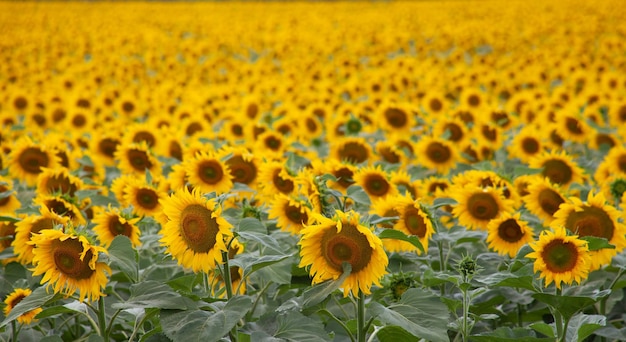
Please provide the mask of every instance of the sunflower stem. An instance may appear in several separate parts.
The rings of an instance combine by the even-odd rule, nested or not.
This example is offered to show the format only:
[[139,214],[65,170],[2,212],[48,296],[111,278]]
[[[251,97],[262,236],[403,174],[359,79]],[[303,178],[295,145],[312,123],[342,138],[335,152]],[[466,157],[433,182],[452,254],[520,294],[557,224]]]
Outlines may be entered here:
[[318,311],[327,315],[342,327],[347,333],[349,337],[351,342],[355,342],[355,340],[354,336],[350,330],[344,322],[336,317],[336,316],[326,309],[321,309],[323,310]]
[[17,328],[17,325],[15,320],[14,319],[11,323],[12,329],[12,342],[16,342],[18,341],[19,331]]
[[[443,243],[442,241],[438,239],[437,242],[438,250],[440,265],[440,271],[443,272],[446,268],[445,264],[445,260],[443,250]],[[445,296],[445,283],[442,283],[440,289],[440,294],[441,296]]]
[[107,325],[106,320],[106,314],[105,309],[104,296],[101,296],[98,301],[98,323],[100,330],[100,334],[105,342],[109,341]]
[[359,288],[359,292],[357,302],[357,342],[366,342],[366,337],[367,331],[365,325],[365,295]]
[[[555,320],[555,322],[557,333],[557,341],[565,341],[565,335],[563,323],[563,318],[561,314],[556,307],[552,309]],[[560,288],[556,288],[555,291],[555,295],[560,297],[562,292]]]
[[[222,277],[224,279],[227,297],[230,300],[233,296],[233,292],[230,274],[230,270],[229,261],[228,251],[222,251],[223,265]],[[236,342],[238,334],[236,324],[229,333],[231,340]],[[230,248],[230,242],[227,247]]]

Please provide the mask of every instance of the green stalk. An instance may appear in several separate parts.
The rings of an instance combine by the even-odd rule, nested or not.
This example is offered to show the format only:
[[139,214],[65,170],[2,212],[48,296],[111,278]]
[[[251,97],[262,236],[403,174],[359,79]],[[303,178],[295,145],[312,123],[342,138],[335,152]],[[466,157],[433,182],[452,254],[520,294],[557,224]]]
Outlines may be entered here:
[[106,314],[105,309],[104,296],[99,297],[98,306],[98,322],[100,333],[100,334],[105,342],[108,342],[109,340],[107,325],[106,320]]
[[462,333],[463,341],[468,341],[469,339],[469,326],[468,322],[469,312],[469,298],[467,289],[462,289],[463,299],[463,312],[462,329]]
[[[442,241],[438,239],[437,244],[439,257],[440,265],[440,271],[442,272],[446,270],[445,260],[443,252],[443,243]],[[445,296],[445,283],[440,284],[440,294],[441,296]]]
[[366,336],[367,332],[365,326],[365,296],[363,292],[359,288],[359,293],[357,301],[357,342],[366,342]]
[[[563,318],[561,314],[558,310],[557,308],[552,308],[553,316],[554,314],[556,328],[557,332],[557,341],[565,341],[565,333],[563,327]],[[556,292],[554,293],[558,296],[561,296],[561,290],[560,288],[556,288]]]
[[19,331],[17,328],[16,320],[14,320],[11,322],[12,328],[12,342],[17,342],[18,340]]
[[[233,292],[231,280],[230,271],[228,251],[222,251],[222,257],[224,261],[222,275],[225,283],[226,293],[229,300],[233,297]],[[238,334],[236,324],[229,333],[231,338],[231,341],[236,342]],[[230,242],[228,246],[230,249]]]

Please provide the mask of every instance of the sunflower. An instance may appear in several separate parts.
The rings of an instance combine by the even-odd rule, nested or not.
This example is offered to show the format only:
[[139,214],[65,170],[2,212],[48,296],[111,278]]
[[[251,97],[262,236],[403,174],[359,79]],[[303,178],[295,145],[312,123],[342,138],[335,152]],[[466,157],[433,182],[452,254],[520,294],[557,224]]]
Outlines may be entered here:
[[548,178],[540,177],[535,177],[530,179],[526,190],[527,194],[522,198],[528,210],[533,214],[546,221],[547,225],[554,220],[554,213],[558,210],[560,205],[565,202],[565,195],[562,189],[557,185],[552,183]]
[[381,160],[389,164],[399,164],[404,165],[407,160],[405,153],[398,147],[393,142],[385,140],[379,140],[375,146],[375,150]]
[[106,264],[98,260],[99,253],[107,253],[106,249],[91,244],[84,236],[66,233],[52,229],[43,229],[39,234],[33,235],[29,244],[33,245],[33,263],[35,267],[33,271],[33,276],[43,275],[41,284],[48,283],[47,287],[53,287],[55,293],[62,293],[69,297],[77,291],[80,291],[79,301],[83,302],[85,298],[91,301],[97,301],[100,297],[105,295],[103,291],[108,281],[106,274],[111,274],[111,268]]
[[522,246],[534,240],[534,231],[529,227],[528,223],[520,218],[521,213],[516,214],[505,212],[497,218],[490,221],[487,226],[488,235],[486,240],[490,248],[501,255],[508,255],[513,258]]
[[[388,218],[388,220],[378,224],[378,227],[385,229],[398,229],[398,225],[400,213],[397,208],[402,202],[403,196],[398,195],[394,196],[390,196],[385,198],[379,198],[374,200],[370,208],[370,214],[374,214],[383,217]],[[396,252],[411,251],[415,249],[415,246],[407,242],[395,239],[383,239],[382,241],[384,249],[389,252]]]
[[457,118],[447,117],[437,121],[437,122],[433,127],[433,136],[440,137],[444,138],[458,145],[462,145],[467,142],[470,137],[469,131],[465,123],[461,120]]
[[592,129],[584,120],[581,116],[576,114],[579,112],[576,107],[567,107],[557,113],[556,118],[556,123],[559,128],[559,132],[562,133],[563,138],[566,140],[572,141],[580,143],[584,143],[587,141]]
[[120,207],[128,207],[131,203],[126,201],[127,186],[136,180],[136,176],[129,174],[125,175],[122,175],[114,179],[111,184],[110,188],[111,192],[115,195],[115,197],[120,204]]
[[459,158],[458,152],[454,145],[450,141],[439,138],[424,136],[416,143],[416,155],[420,156],[419,163],[425,167],[434,169],[441,174],[446,174],[449,170],[455,166]]
[[528,125],[523,128],[516,134],[514,136],[511,143],[508,147],[509,157],[519,158],[523,163],[528,163],[532,157],[539,155],[544,150],[545,146],[541,138],[537,133],[538,129],[532,125]]
[[128,146],[132,144],[140,144],[144,141],[148,148],[154,150],[158,150],[158,146],[160,145],[162,134],[159,129],[159,128],[149,122],[142,123],[135,123],[129,126],[124,133],[121,142],[121,146]]
[[232,189],[233,185],[231,171],[227,164],[222,161],[219,155],[204,151],[196,153],[194,157],[185,159],[182,166],[186,171],[188,182],[194,187],[205,193],[215,192],[219,194],[225,193]]
[[266,161],[265,163],[261,164],[259,172],[259,186],[263,195],[270,200],[279,194],[291,195],[296,188],[295,185],[295,179],[289,172],[284,163],[277,161]]
[[468,185],[477,186],[484,189],[489,188],[494,188],[500,191],[505,199],[509,199],[513,201],[513,206],[516,208],[521,205],[521,199],[517,192],[513,190],[513,185],[507,180],[495,172],[493,171],[469,170],[453,177],[452,182],[456,187],[463,188]]
[[316,115],[314,111],[308,111],[303,113],[297,117],[298,126],[297,135],[302,142],[308,142],[321,136],[323,132],[323,126],[320,118]]
[[415,118],[408,105],[402,104],[388,103],[380,106],[380,107],[376,116],[377,117],[382,119],[377,120],[384,132],[396,132],[404,134],[409,134],[411,130],[415,125]]
[[14,252],[19,262],[25,265],[31,263],[33,259],[33,247],[29,242],[33,236],[45,229],[53,229],[58,225],[63,226],[67,225],[71,218],[58,215],[43,205],[39,210],[40,211],[39,215],[30,215],[24,218],[15,224],[15,238],[11,245],[14,247]]
[[231,156],[225,162],[230,171],[230,175],[233,176],[232,181],[244,184],[254,190],[257,186],[257,179],[259,168],[258,163],[258,158],[257,158],[245,148],[241,147],[227,147],[219,153]]
[[346,137],[344,138],[338,138],[336,142],[331,145],[331,157],[338,160],[348,162],[354,164],[359,164],[368,162],[372,155],[372,148],[362,137]]
[[370,294],[372,285],[380,285],[380,280],[386,273],[386,268],[388,264],[388,259],[380,239],[368,228],[359,223],[359,214],[353,211],[346,212],[337,211],[332,219],[327,218],[322,215],[314,215],[315,224],[307,227],[301,232],[302,236],[299,242],[301,259],[299,267],[311,266],[309,272],[313,278],[312,282],[316,284],[330,279],[337,280],[342,274],[344,261],[351,265],[351,272],[342,284],[344,296],[351,294],[356,297],[360,291],[366,295]]
[[610,149],[598,166],[594,174],[594,178],[598,184],[604,183],[610,176],[614,176],[618,174],[626,177],[626,146],[618,146]]
[[118,209],[110,206],[105,210],[98,212],[92,221],[96,224],[93,228],[93,230],[97,235],[103,247],[108,248],[108,247],[116,236],[121,235],[127,236],[130,240],[133,247],[138,247],[141,243],[139,239],[140,235],[140,231],[137,225],[140,219],[139,217],[128,218]]
[[357,171],[357,167],[349,163],[339,161],[333,158],[328,158],[326,160],[321,168],[322,172],[330,174],[334,176],[338,180],[334,181],[329,181],[328,186],[333,189],[340,191],[345,194],[347,188],[355,183],[353,179],[354,175]]
[[431,176],[430,177],[419,180],[419,194],[423,195],[423,198],[430,202],[437,198],[447,197],[452,185],[449,179],[445,177]]
[[49,168],[54,169],[59,165],[59,161],[52,151],[44,145],[37,144],[29,138],[25,138],[17,141],[12,147],[9,157],[9,173],[13,178],[25,181],[28,186],[34,186],[37,180],[37,176],[42,172],[42,168]]
[[264,154],[268,159],[275,159],[277,160],[282,158],[290,144],[290,140],[278,131],[266,131],[258,136],[256,142],[254,146],[254,150]]
[[43,168],[37,179],[37,189],[36,191],[38,195],[43,195],[64,194],[73,197],[77,191],[83,188],[83,181],[79,178],[71,174],[67,168],[61,167],[55,169]]
[[108,125],[107,127],[95,130],[92,134],[92,139],[90,139],[90,147],[91,155],[99,159],[107,166],[113,166],[115,163],[115,153],[122,142],[120,138],[121,133],[112,125]]
[[147,169],[154,176],[161,175],[161,166],[159,162],[149,150],[144,140],[140,143],[134,143],[127,145],[122,145],[118,147],[115,153],[115,158],[118,162],[118,167],[123,174],[134,174],[138,176],[144,176]]
[[613,256],[622,251],[626,246],[626,227],[623,223],[618,221],[620,213],[615,207],[607,204],[603,193],[599,192],[595,195],[590,191],[586,202],[582,202],[578,197],[569,197],[567,202],[561,205],[559,209],[554,215],[555,219],[550,226],[562,226],[571,232],[581,237],[590,236],[604,238],[611,244],[615,246],[613,249],[607,248],[589,252],[591,257],[590,266],[590,270],[595,270],[610,263]]
[[[417,236],[425,251],[427,251],[430,237],[434,234],[434,227],[430,215],[422,205],[416,200],[414,200],[407,196],[405,196],[400,200],[400,204],[396,208],[400,218],[399,218],[396,230],[397,229],[408,235],[412,235]],[[410,250],[414,251],[419,254],[422,252],[414,246],[410,244]]]
[[232,236],[232,225],[221,216],[221,208],[214,199],[205,199],[198,190],[191,192],[186,188],[182,188],[160,202],[167,219],[160,232],[163,237],[160,240],[161,244],[167,248],[166,252],[170,254],[177,260],[179,265],[190,268],[195,272],[208,272],[214,269],[217,263],[222,263],[222,251],[226,251],[225,239]]
[[452,213],[456,217],[458,217],[459,224],[470,229],[486,229],[489,222],[505,212],[512,210],[512,201],[504,198],[502,191],[492,187],[486,188],[469,185],[463,188],[453,191],[450,196],[457,201]]
[[[230,266],[230,277],[233,294],[238,295],[246,294],[246,283],[240,284],[243,280],[243,269],[237,266]],[[213,272],[215,275],[212,280],[211,285],[212,291],[212,295],[216,297],[222,298],[226,296],[222,272]],[[244,246],[235,239],[232,239],[228,253],[229,260],[235,258],[235,256],[244,252]]]
[[68,217],[73,224],[77,226],[86,224],[85,218],[76,204],[75,204],[66,197],[61,195],[38,195],[33,199],[33,203],[42,207],[46,207],[51,211],[59,215],[64,217]]
[[4,221],[0,221],[0,252],[11,246],[15,239],[16,224],[14,222]]
[[0,175],[0,194],[2,194],[0,197],[0,212],[4,214],[12,214],[17,209],[21,207],[21,204],[12,188],[12,186],[8,179]]
[[420,184],[418,180],[412,181],[410,176],[404,169],[398,169],[390,173],[390,181],[398,190],[400,194],[409,196],[414,199],[416,199],[421,196],[419,196],[419,188]]
[[525,257],[535,259],[533,272],[540,272],[540,278],[545,278],[546,282],[546,287],[555,281],[555,286],[560,289],[562,283],[571,284],[575,281],[580,284],[587,277],[590,270],[591,259],[586,241],[580,239],[575,235],[567,235],[565,228],[556,226],[552,230],[543,230],[538,241],[534,241],[528,244],[534,250]]
[[276,226],[284,231],[294,234],[299,234],[304,227],[309,224],[312,217],[312,212],[307,203],[294,197],[283,194],[278,194],[271,203],[268,213],[268,218],[277,220]]
[[383,198],[387,196],[396,195],[398,192],[397,188],[390,182],[388,173],[382,170],[383,169],[379,166],[375,166],[363,167],[357,170],[354,176],[354,180],[357,185],[361,186],[370,198]]
[[544,152],[530,160],[529,165],[532,168],[542,169],[541,174],[550,179],[550,181],[564,187],[568,187],[570,184],[582,182],[584,174],[583,171],[564,150],[560,150],[560,152],[550,151],[552,152]]
[[124,202],[133,206],[133,210],[137,215],[154,217],[161,212],[162,208],[160,203],[167,195],[153,183],[149,184],[142,180],[138,179],[131,179],[126,185],[124,192]]
[[[8,295],[4,302],[6,305],[3,311],[5,316],[8,316],[15,306],[25,298],[29,296],[33,292],[27,288],[16,288],[13,292]],[[17,317],[17,322],[21,324],[29,324],[33,322],[37,321],[34,317],[38,314],[44,310],[41,308],[36,308],[25,313]]]

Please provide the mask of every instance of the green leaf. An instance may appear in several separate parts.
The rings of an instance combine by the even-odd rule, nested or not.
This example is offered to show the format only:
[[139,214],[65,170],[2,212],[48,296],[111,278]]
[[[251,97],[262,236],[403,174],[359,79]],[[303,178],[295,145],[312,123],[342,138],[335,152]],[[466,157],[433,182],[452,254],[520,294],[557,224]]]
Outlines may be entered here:
[[601,291],[597,291],[589,296],[572,296],[556,295],[544,293],[536,293],[531,296],[536,299],[558,310],[566,319],[571,317],[586,307],[594,304],[602,298],[606,297],[610,294],[610,290],[605,290]]
[[110,306],[115,309],[151,308],[172,309],[185,310],[198,307],[192,300],[182,296],[174,291],[168,286],[160,282],[148,280],[150,281],[144,281],[138,284],[134,284],[130,286],[130,290],[131,294],[127,301],[118,303],[114,303]]
[[614,249],[617,247],[614,245],[610,244],[606,238],[602,238],[593,236],[585,236],[579,238],[588,242],[588,245],[589,251],[594,251],[602,249]]
[[555,338],[542,338],[536,337],[533,331],[528,329],[522,328],[516,328],[512,329],[508,327],[501,327],[491,332],[478,335],[472,335],[470,339],[472,341],[480,341],[489,342],[496,341],[527,342],[534,342],[549,341],[553,342]]
[[440,198],[436,198],[433,202],[433,205],[430,207],[434,209],[450,205],[451,206],[453,206],[457,204],[457,201],[452,198],[444,197]]
[[254,233],[267,234],[268,232],[266,226],[259,220],[255,218],[250,217],[246,217],[241,220],[238,226],[238,232],[245,232]]
[[270,342],[285,341],[312,342],[321,342],[331,340],[324,328],[321,322],[305,316],[296,311],[291,312],[286,312],[278,313],[274,312],[264,317],[258,322],[254,326],[260,329],[252,333],[251,338],[252,341]]
[[0,324],[0,328],[5,326],[12,321],[23,314],[30,311],[44,306],[47,302],[51,300],[55,297],[54,293],[49,294],[46,290],[46,287],[39,287],[33,291],[30,295],[21,300],[11,311],[7,317]]
[[276,284],[290,284],[292,277],[292,261],[289,255],[288,257],[275,263],[273,262],[269,265],[265,265],[261,268],[259,267],[255,272],[255,276],[261,279],[270,280]]
[[61,337],[57,336],[47,336],[39,340],[41,342],[63,342],[63,340]]
[[20,219],[14,217],[8,216],[0,215],[0,222],[4,222],[15,223],[20,221]]
[[238,256],[234,259],[229,262],[230,266],[237,266],[243,269],[245,274],[249,274],[254,272],[265,267],[270,266],[284,260],[288,258],[293,255],[267,255],[259,256],[251,253],[246,255]]
[[516,178],[523,175],[531,175],[540,173],[544,170],[541,168],[533,168],[525,166],[520,165],[515,167],[513,171],[513,178]]
[[321,302],[325,300],[331,293],[340,288],[344,281],[350,274],[352,269],[350,264],[345,261],[342,265],[343,269],[343,273],[338,279],[334,280],[329,280],[311,287],[304,292],[303,295],[304,300],[303,305],[304,308],[316,305]]
[[369,304],[369,312],[382,322],[391,325],[399,326],[416,337],[435,342],[448,342],[447,327],[449,316],[448,308],[441,302],[439,298],[430,293],[421,289],[413,288],[406,291],[398,302],[386,307],[377,302],[373,302]]
[[380,342],[390,342],[405,341],[409,342],[413,341],[418,342],[420,339],[414,336],[408,332],[404,329],[398,326],[386,326],[377,331],[376,336]]
[[36,319],[41,319],[68,313],[74,313],[77,311],[64,305],[58,305],[48,308],[44,309],[43,311],[36,315]]
[[394,229],[384,229],[377,235],[381,239],[395,239],[408,242],[416,247],[423,253],[425,253],[424,247],[422,245],[418,237],[414,235],[408,236],[402,232],[398,230]]
[[104,338],[98,335],[92,334],[92,336],[91,334],[87,340],[87,342],[104,342]]
[[113,240],[108,249],[110,259],[113,265],[114,266],[125,274],[133,282],[138,282],[138,253],[132,246],[130,239],[126,236],[122,235],[118,235]]
[[555,338],[555,334],[553,326],[550,325],[546,323],[540,322],[536,323],[530,324],[530,327],[534,330],[546,336],[551,338]]
[[266,233],[248,232],[241,232],[241,230],[238,234],[241,239],[247,241],[253,241],[258,243],[272,251],[276,254],[283,255],[285,248],[280,245],[277,240],[270,236]]
[[221,302],[215,303],[216,311],[193,310],[188,311],[161,310],[161,323],[162,329],[168,337],[174,341],[204,341],[208,342],[221,340],[246,314],[252,306],[252,299],[248,296],[237,296],[230,299],[225,305]]
[[536,291],[533,285],[533,279],[534,279],[532,275],[524,275],[520,276],[510,272],[502,271],[503,272],[493,273],[485,277],[482,277],[477,280],[487,285],[502,287],[521,288],[529,290],[534,292]]
[[602,315],[591,315],[579,314],[571,318],[567,330],[568,330],[567,334],[571,339],[568,338],[569,341],[573,341],[582,342],[585,338],[589,336],[597,330],[605,326],[606,326],[606,317]]
[[364,191],[362,187],[357,185],[352,185],[347,188],[346,193],[347,197],[353,200],[355,203],[360,204],[366,206],[370,206],[371,202],[368,194]]

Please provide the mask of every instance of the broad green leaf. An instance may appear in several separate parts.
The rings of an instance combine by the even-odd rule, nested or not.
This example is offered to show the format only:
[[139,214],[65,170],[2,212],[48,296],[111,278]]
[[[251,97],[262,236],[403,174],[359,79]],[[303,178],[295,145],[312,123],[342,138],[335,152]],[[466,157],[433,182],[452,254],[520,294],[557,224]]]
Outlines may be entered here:
[[113,240],[108,249],[110,261],[112,261],[112,265],[124,273],[133,282],[138,282],[138,255],[136,250],[132,246],[130,239],[123,235],[118,235]]
[[127,301],[118,303],[114,303],[110,306],[115,309],[150,308],[175,309],[184,310],[194,308],[197,306],[193,301],[175,292],[168,286],[160,282],[154,281],[144,281],[140,283],[131,285],[130,290],[131,294]]
[[45,309],[36,316],[37,319],[41,319],[53,316],[58,315],[69,313],[76,313],[76,310],[73,309],[65,306],[66,305],[59,305],[51,307]]
[[304,301],[303,302],[303,306],[304,308],[316,305],[321,302],[325,300],[328,296],[336,290],[339,289],[345,280],[350,274],[352,269],[350,264],[344,261],[343,265],[343,273],[338,279],[334,280],[330,280],[313,286],[306,290],[303,294]]
[[553,342],[555,338],[542,338],[536,337],[535,333],[532,330],[523,328],[516,328],[512,329],[508,327],[502,327],[490,332],[478,335],[472,335],[470,339],[471,341],[488,342],[497,341],[526,342],[534,342],[549,341]]
[[438,198],[434,199],[433,204],[431,207],[434,209],[450,205],[451,206],[453,206],[457,204],[457,201],[452,198],[444,197],[440,198]]
[[570,318],[584,308],[594,304],[602,298],[606,297],[610,294],[610,290],[605,290],[601,291],[598,291],[588,296],[570,296],[556,295],[544,293],[536,293],[531,296],[536,299],[556,309],[566,318]]
[[264,317],[252,326],[259,328],[251,336],[252,341],[270,342],[277,341],[319,342],[331,340],[321,322],[303,315],[296,311],[292,312],[272,313]]
[[94,334],[93,334],[88,337],[87,342],[104,342],[104,340],[101,336]]
[[380,342],[394,342],[403,341],[410,342],[415,341],[413,342],[418,342],[420,339],[414,336],[408,332],[404,329],[398,326],[386,326],[377,331],[376,336]]
[[270,236],[266,233],[248,232],[238,232],[239,236],[242,240],[249,241],[253,241],[258,243],[267,248],[273,252],[273,254],[284,254],[285,248],[280,245],[277,240]]
[[534,292],[536,290],[533,286],[533,277],[529,275],[522,276],[518,276],[512,273],[508,272],[497,272],[499,273],[494,273],[487,276],[476,279],[484,284],[494,286],[506,287],[519,288],[523,288]]
[[6,222],[15,223],[20,221],[20,219],[10,216],[0,215],[0,222]]
[[228,334],[231,329],[245,316],[252,306],[252,301],[251,297],[245,296],[236,296],[232,298],[222,307],[222,303],[216,303],[217,311],[192,310],[188,311],[166,310],[162,310],[160,315],[162,330],[167,336],[174,341],[203,341],[207,342],[218,341]]
[[544,170],[541,168],[533,168],[521,165],[515,166],[515,167],[513,171],[513,178],[516,178],[523,175],[531,175],[540,173]]
[[265,267],[270,266],[286,259],[293,255],[267,255],[259,256],[251,253],[246,255],[238,256],[236,258],[229,261],[229,266],[237,266],[243,269],[245,274],[249,274],[258,270]]
[[440,299],[429,292],[421,289],[413,288],[406,291],[402,296],[399,302],[393,303],[388,308],[376,302],[369,303],[369,312],[379,320],[384,323],[401,327],[414,336],[420,338],[435,342],[448,342],[447,328],[449,313],[448,308],[442,303]]
[[47,302],[51,300],[55,297],[55,293],[48,293],[45,286],[36,289],[28,296],[22,300],[14,307],[6,318],[0,324],[0,328],[5,326],[12,321],[23,314],[30,311],[34,309],[43,307]]
[[408,242],[416,247],[423,253],[425,253],[424,248],[420,241],[418,237],[413,235],[409,236],[398,230],[394,229],[384,229],[377,235],[381,239],[395,239]]
[[63,339],[61,337],[57,336],[46,336],[39,341],[42,342],[63,342]]
[[182,291],[186,293],[191,293],[195,285],[201,283],[203,275],[200,273],[196,274],[189,274],[178,277],[167,282],[167,286],[168,285],[174,290],[178,291]]
[[237,232],[241,233],[242,232],[254,233],[267,234],[267,227],[259,220],[255,218],[250,217],[246,217],[241,220],[238,226]]
[[529,325],[532,329],[546,336],[551,338],[555,338],[555,334],[553,326],[546,323],[541,322],[537,322]]
[[292,276],[292,268],[293,260],[289,254],[285,259],[272,263],[268,265],[257,265],[262,267],[256,267],[255,274],[254,276],[261,279],[270,280],[276,284],[290,284]]
[[589,251],[594,251],[602,249],[614,249],[617,247],[614,245],[610,244],[606,238],[601,238],[593,236],[585,236],[579,238],[588,242],[588,245]]
[[567,328],[568,331],[566,337],[569,336],[568,341],[582,342],[585,338],[589,336],[597,330],[605,326],[606,326],[606,317],[602,315],[592,315],[578,314],[571,319]]
[[346,193],[347,197],[353,200],[355,203],[367,206],[371,205],[371,202],[369,197],[362,187],[357,185],[352,185],[347,188]]
[[626,327],[621,327],[623,328],[619,329],[613,326],[609,325],[601,328],[595,331],[595,335],[617,341],[624,338],[625,335],[626,337]]

